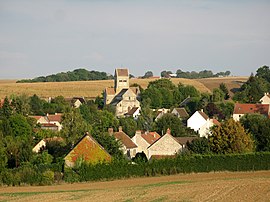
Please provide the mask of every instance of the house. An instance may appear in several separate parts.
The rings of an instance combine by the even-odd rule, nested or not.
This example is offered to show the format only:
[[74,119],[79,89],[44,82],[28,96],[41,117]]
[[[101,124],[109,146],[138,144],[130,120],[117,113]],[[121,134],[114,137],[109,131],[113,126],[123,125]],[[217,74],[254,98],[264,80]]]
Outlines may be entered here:
[[185,109],[186,108],[174,108],[171,113],[175,115],[179,118],[183,119],[187,119],[189,116],[189,115]]
[[138,101],[140,93],[139,87],[129,87],[129,73],[128,69],[117,69],[115,70],[114,83],[114,87],[110,87],[105,89],[104,92],[104,104],[107,105],[111,105],[115,107],[116,109],[116,116],[119,117],[123,116],[127,113],[134,107],[140,107],[140,102]]
[[266,115],[264,116],[269,117],[269,104],[244,104],[236,103],[234,109],[233,114],[233,118],[235,121],[239,121],[241,117],[245,115],[246,114],[252,114],[257,113],[262,115]]
[[62,142],[64,141],[63,138],[59,137],[54,137],[50,138],[47,138],[43,139],[37,143],[33,149],[32,150],[33,152],[38,153],[43,149],[47,148],[46,147],[46,144],[49,142],[53,141]]
[[161,137],[160,136],[157,132],[146,132],[138,130],[132,138],[132,141],[138,146],[137,151],[139,153],[144,152],[146,156],[148,155],[148,151],[147,148]]
[[149,146],[147,150],[148,150],[147,158],[150,159],[151,159],[152,156],[160,156],[164,157],[169,156],[173,156],[181,152],[183,148],[181,144],[171,135],[171,132],[169,128],[166,133],[166,134],[159,138],[159,139]]
[[65,166],[68,167],[74,167],[75,165],[77,160],[82,160],[90,164],[95,164],[101,162],[111,162],[112,157],[89,133],[86,133],[66,156],[64,159],[65,161]]
[[86,103],[85,99],[83,98],[85,97],[73,97],[71,101],[73,107],[75,108],[79,108],[81,105]]
[[118,132],[113,132],[113,129],[111,128],[108,129],[109,134],[114,136],[116,140],[118,140],[120,141],[122,145],[120,149],[123,151],[124,155],[126,155],[128,159],[134,158],[137,152],[138,147],[131,139],[127,134],[122,131],[122,127],[120,125]]
[[170,112],[170,109],[162,108],[160,109],[156,109],[158,110],[153,109],[155,110],[152,110],[157,112],[157,117],[156,115],[155,121],[157,121],[159,119],[165,114]]
[[187,127],[191,128],[192,129],[196,132],[198,132],[199,136],[202,137],[208,137],[209,131],[210,133],[210,128],[215,125],[219,125],[219,122],[215,119],[210,119],[202,110],[200,111],[196,111],[187,121]]
[[125,115],[127,117],[132,117],[136,120],[137,120],[140,114],[140,107],[133,107],[132,109],[128,111]]
[[42,129],[56,130],[59,131],[62,129],[62,123],[61,125],[62,119],[62,114],[60,113],[56,113],[54,114],[48,114],[45,116],[28,116],[35,119],[36,119],[36,123],[40,124]]
[[260,103],[263,104],[270,104],[270,95],[267,91],[267,93],[265,93],[263,97],[260,99]]

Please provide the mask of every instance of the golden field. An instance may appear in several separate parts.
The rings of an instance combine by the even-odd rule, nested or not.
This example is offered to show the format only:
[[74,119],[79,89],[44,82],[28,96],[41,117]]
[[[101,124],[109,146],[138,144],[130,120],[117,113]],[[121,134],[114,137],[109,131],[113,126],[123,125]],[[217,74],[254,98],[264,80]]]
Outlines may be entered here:
[[[34,94],[44,98],[49,97],[54,97],[60,95],[68,98],[78,96],[83,96],[87,98],[97,97],[95,96],[101,95],[102,91],[107,87],[112,87],[114,84],[113,80],[86,81],[66,82],[27,83],[16,83],[16,80],[0,80],[0,98],[4,98],[5,96],[25,94],[30,96]],[[241,83],[246,81],[249,77],[227,77],[223,78],[194,79],[172,78],[172,82],[177,85],[180,82],[186,85],[193,85],[197,89],[202,92],[211,92],[214,88],[218,87],[221,82],[225,83],[229,89],[239,88]],[[156,79],[130,79],[130,85],[136,83],[140,85],[144,88],[146,88],[149,82]]]

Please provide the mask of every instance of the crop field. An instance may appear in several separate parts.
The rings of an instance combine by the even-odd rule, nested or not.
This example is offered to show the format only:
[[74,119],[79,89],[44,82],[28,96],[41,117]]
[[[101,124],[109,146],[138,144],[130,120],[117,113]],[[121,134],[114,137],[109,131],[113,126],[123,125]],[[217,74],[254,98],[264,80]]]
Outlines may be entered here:
[[48,186],[0,187],[0,201],[29,201],[44,201],[48,202],[55,201],[127,201],[153,201],[157,202],[166,201],[181,201],[185,202],[192,201],[269,201],[270,197],[270,171],[258,171],[256,172],[231,172],[209,173],[185,174],[157,177],[139,178],[100,182],[77,183],[71,184],[63,184]]
[[[68,98],[76,96],[83,96],[87,98],[92,98],[102,94],[102,91],[107,87],[111,87],[114,85],[113,80],[89,81],[63,82],[57,82],[35,83],[16,83],[16,80],[0,80],[0,98],[4,98],[6,96],[24,94],[31,96],[34,94],[44,98],[50,97],[54,97],[60,95]],[[234,89],[240,87],[241,83],[246,81],[248,77],[228,77],[224,78],[198,79],[190,80],[192,79],[175,78],[171,79],[173,83],[177,85],[180,82],[186,85],[192,85],[200,91],[203,92],[210,92],[214,88],[218,87],[221,82],[225,83],[229,89]],[[146,88],[149,82],[156,79],[130,79],[130,85],[136,83],[140,85],[144,88]]]

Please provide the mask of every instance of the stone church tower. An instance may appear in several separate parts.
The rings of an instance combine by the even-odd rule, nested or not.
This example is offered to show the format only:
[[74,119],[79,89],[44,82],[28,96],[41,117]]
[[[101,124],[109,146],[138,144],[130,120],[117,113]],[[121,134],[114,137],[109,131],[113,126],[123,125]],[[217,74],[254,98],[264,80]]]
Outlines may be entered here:
[[114,82],[114,88],[116,89],[114,89],[116,93],[118,93],[123,89],[128,89],[129,87],[129,74],[128,69],[115,69]]

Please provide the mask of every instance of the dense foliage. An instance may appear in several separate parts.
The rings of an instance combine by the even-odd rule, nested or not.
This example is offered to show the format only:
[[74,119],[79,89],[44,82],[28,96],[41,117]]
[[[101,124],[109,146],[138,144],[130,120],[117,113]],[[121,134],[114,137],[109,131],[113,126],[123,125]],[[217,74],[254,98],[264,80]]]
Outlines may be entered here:
[[190,79],[207,78],[223,76],[228,76],[232,73],[230,71],[220,72],[215,74],[211,71],[209,70],[205,70],[198,72],[194,71],[188,72],[190,71],[185,72],[179,69],[179,70],[176,71],[177,77],[178,78],[186,78]]
[[56,82],[75,81],[79,81],[98,80],[106,80],[114,78],[112,76],[108,76],[108,74],[104,72],[94,71],[89,71],[85,69],[76,69],[73,71],[63,72],[46,76],[42,76],[32,79],[25,79],[17,81],[17,83],[24,83],[43,82]]

